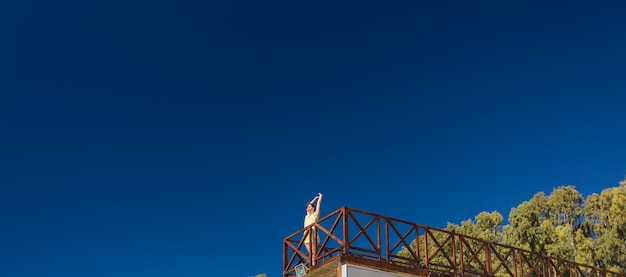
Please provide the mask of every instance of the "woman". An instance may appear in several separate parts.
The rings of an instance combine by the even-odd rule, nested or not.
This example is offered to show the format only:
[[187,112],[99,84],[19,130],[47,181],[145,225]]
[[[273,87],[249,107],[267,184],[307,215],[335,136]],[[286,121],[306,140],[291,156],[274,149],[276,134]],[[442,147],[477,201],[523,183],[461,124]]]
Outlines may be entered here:
[[[319,194],[309,202],[306,207],[306,215],[304,221],[304,227],[307,227],[316,222],[319,218],[319,214],[322,198],[322,193],[317,193]],[[312,260],[311,265],[314,266],[316,262],[317,250],[317,245],[319,242],[319,237],[317,234],[315,225],[310,229],[311,231],[309,233],[309,229],[305,230],[305,234],[304,243],[306,247],[308,253],[311,253]],[[311,243],[311,233],[316,241],[316,243]],[[318,202],[314,205],[316,201]]]

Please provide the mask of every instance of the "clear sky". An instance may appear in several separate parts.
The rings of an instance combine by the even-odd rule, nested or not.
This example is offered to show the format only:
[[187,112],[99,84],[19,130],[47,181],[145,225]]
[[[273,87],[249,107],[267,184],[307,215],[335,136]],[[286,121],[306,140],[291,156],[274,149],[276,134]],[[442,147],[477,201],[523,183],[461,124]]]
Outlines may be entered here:
[[507,218],[510,210],[539,191],[549,192],[560,185],[574,185],[585,196],[616,185],[626,174],[626,1],[211,1],[116,1],[7,1],[0,2],[0,142],[0,237],[0,277],[248,276],[266,272],[271,277],[282,276],[282,240],[302,227],[306,203],[319,192],[323,192],[322,215],[346,206],[437,227],[470,219],[480,212],[497,210]]

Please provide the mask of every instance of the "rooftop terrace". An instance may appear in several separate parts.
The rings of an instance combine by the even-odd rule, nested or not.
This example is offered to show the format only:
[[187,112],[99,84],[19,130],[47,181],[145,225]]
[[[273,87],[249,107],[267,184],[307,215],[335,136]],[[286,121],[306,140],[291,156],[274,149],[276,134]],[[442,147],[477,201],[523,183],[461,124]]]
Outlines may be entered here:
[[[444,230],[347,207],[343,207],[321,218],[317,222],[286,237],[283,242],[283,277],[297,276],[296,268],[304,266],[312,273],[318,270],[328,270],[328,264],[348,262],[392,272],[399,272],[417,276],[469,276],[473,277],[486,276],[511,277],[626,277],[626,274],[608,271],[602,269],[501,244],[487,241]],[[308,252],[304,243],[304,232],[311,232],[313,227],[318,231],[312,233],[313,241],[319,236],[319,243],[317,247],[317,255]],[[415,242],[419,242],[415,248]]]

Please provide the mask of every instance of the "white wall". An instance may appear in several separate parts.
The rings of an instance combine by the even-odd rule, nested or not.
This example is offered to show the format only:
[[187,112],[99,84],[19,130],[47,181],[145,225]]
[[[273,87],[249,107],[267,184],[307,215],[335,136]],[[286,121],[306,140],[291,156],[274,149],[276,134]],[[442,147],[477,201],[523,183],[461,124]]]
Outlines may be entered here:
[[362,267],[347,264],[343,264],[341,267],[342,277],[405,277],[410,275],[403,275],[405,274],[394,273],[378,270]]

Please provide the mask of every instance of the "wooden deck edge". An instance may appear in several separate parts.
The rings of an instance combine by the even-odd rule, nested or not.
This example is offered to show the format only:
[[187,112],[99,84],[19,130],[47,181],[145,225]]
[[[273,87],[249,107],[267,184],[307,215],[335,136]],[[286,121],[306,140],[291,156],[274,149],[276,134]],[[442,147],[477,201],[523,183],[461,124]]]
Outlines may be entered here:
[[307,272],[306,277],[341,277],[341,265],[347,264],[369,268],[375,269],[383,271],[405,275],[411,277],[425,277],[429,276],[427,270],[390,264],[386,262],[382,262],[370,260],[348,255],[338,255],[320,263],[314,267],[310,268],[308,274]]

